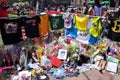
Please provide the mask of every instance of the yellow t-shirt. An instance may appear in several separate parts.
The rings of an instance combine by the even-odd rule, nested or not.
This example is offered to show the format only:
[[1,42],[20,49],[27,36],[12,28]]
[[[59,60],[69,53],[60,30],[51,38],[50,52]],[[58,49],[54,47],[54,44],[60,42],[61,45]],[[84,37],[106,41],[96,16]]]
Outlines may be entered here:
[[99,37],[100,33],[100,32],[102,28],[100,21],[100,17],[95,17],[92,21],[92,26],[89,32],[90,32],[91,35],[95,37]]
[[49,22],[48,15],[46,14],[42,15],[39,16],[41,21],[39,25],[39,32],[40,36],[42,39],[46,37],[48,34],[50,25]]
[[88,30],[87,29],[87,24],[89,17],[89,15],[83,16],[79,16],[75,15],[74,19],[75,27],[76,28],[79,30],[84,31]]

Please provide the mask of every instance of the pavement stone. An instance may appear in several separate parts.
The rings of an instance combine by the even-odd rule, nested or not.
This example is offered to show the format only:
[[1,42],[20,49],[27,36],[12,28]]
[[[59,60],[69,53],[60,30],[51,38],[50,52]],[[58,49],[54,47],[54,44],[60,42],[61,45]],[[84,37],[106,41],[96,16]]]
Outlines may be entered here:
[[80,74],[78,77],[74,77],[70,78],[68,76],[67,80],[120,80],[120,75],[116,75],[115,73],[115,75],[108,73],[110,72],[105,72],[101,74],[98,70],[91,70],[89,71],[88,71],[81,73]]

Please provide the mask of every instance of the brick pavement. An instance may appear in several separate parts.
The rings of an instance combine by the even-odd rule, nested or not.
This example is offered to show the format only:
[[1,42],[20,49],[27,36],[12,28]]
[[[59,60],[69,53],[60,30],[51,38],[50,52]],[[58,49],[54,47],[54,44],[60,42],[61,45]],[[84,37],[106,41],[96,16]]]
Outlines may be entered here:
[[120,80],[120,75],[116,75],[115,73],[115,75],[108,73],[110,72],[105,72],[102,74],[97,70],[89,70],[91,71],[87,71],[83,73],[79,73],[81,74],[77,77],[67,78],[67,80]]
[[[79,74],[78,77],[67,77],[67,79],[65,80],[120,80],[120,75],[116,74],[115,75],[108,73],[110,72],[105,72],[102,74],[97,70],[89,70],[91,71],[87,71]],[[61,79],[54,79],[57,80],[63,80]],[[52,80],[51,76],[50,79],[51,80]],[[10,80],[9,78],[8,80]],[[0,78],[0,80],[1,80],[1,79]]]

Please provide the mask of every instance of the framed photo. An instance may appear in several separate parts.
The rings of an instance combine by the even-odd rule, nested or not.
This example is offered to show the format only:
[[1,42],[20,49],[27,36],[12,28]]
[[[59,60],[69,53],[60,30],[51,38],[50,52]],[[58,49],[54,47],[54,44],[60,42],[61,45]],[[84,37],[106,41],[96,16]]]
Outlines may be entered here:
[[61,49],[59,49],[58,55],[58,59],[66,60],[67,56],[67,50]]
[[108,61],[106,66],[106,70],[114,73],[117,73],[117,70],[118,66],[117,68],[118,64],[113,62]]

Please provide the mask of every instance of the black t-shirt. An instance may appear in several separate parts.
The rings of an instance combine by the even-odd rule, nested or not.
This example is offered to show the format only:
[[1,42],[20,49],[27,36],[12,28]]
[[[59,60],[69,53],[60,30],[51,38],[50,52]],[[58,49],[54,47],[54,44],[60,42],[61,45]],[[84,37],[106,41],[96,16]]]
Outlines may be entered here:
[[35,17],[28,18],[22,17],[21,20],[21,26],[24,26],[25,28],[26,36],[30,38],[32,38],[39,37],[39,33],[38,24],[40,21],[40,20],[39,16],[33,16]]
[[110,29],[108,33],[108,38],[114,41],[120,42],[120,19],[113,19],[109,20],[111,21]]
[[20,22],[19,21],[21,20],[17,19],[0,19],[0,25],[1,33],[4,45],[7,45],[19,43],[21,40],[22,42],[22,35],[21,31]]

